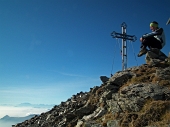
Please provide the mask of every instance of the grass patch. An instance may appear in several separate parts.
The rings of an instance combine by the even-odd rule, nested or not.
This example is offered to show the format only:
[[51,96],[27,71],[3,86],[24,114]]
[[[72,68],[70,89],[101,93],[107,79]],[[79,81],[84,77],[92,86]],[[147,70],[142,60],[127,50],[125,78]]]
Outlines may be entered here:
[[107,113],[102,117],[96,120],[96,122],[103,124],[101,125],[105,127],[106,125],[107,127],[107,123],[109,120],[113,120],[117,118],[116,117],[117,114],[114,115],[112,112],[109,112]]
[[157,127],[166,127],[169,123],[170,125],[170,101],[153,101],[150,99],[148,99],[140,112],[129,113],[127,112],[123,114],[120,120],[120,124],[119,122],[120,127],[138,127],[149,126],[153,125]]

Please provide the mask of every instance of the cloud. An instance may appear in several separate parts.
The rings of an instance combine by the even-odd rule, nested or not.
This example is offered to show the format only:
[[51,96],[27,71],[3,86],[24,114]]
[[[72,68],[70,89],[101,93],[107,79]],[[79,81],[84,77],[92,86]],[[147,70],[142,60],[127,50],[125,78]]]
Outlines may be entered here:
[[55,70],[47,70],[49,71],[58,73],[65,76],[76,77],[85,77],[83,78],[87,77],[85,78],[89,77],[87,76],[76,74],[70,73],[57,71]]
[[0,118],[5,117],[3,116],[8,115],[12,117],[22,117],[26,116],[30,114],[41,114],[42,112],[46,112],[49,110],[45,108],[40,108],[26,107],[21,107],[7,106],[0,106]]
[[86,76],[80,75],[68,73],[58,72],[61,74],[66,76],[77,77],[88,77]]

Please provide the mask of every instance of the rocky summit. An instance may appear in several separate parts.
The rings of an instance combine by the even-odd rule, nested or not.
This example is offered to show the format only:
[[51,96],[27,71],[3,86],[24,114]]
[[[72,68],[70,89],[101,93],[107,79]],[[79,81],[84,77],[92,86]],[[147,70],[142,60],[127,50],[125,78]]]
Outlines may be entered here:
[[90,88],[89,92],[81,92],[74,95],[66,101],[60,104],[55,106],[49,111],[35,116],[30,119],[16,125],[13,125],[13,127],[170,127],[170,62],[168,61],[153,60],[150,64],[142,64],[144,65],[129,68],[123,71],[116,72],[113,76],[109,78],[105,76],[101,76],[102,83],[101,85]]

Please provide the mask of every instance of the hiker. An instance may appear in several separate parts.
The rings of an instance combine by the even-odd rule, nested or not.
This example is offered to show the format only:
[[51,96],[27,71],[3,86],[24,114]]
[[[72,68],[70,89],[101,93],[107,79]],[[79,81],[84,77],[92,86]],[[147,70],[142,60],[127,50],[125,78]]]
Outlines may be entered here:
[[154,21],[150,23],[150,28],[152,32],[144,35],[140,38],[141,43],[141,47],[140,47],[141,49],[138,55],[138,57],[140,57],[145,54],[146,54],[148,50],[147,47],[152,51],[152,49],[154,53],[155,52],[159,53],[160,50],[164,47],[165,43],[165,37],[163,28],[159,28],[158,23],[155,21]]

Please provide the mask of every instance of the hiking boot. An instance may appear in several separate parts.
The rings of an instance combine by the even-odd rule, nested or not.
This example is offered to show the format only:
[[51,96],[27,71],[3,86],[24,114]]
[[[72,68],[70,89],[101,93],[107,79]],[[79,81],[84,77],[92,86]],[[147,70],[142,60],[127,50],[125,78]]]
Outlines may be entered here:
[[142,48],[137,56],[140,57],[145,54],[146,54],[148,50],[146,48]]

